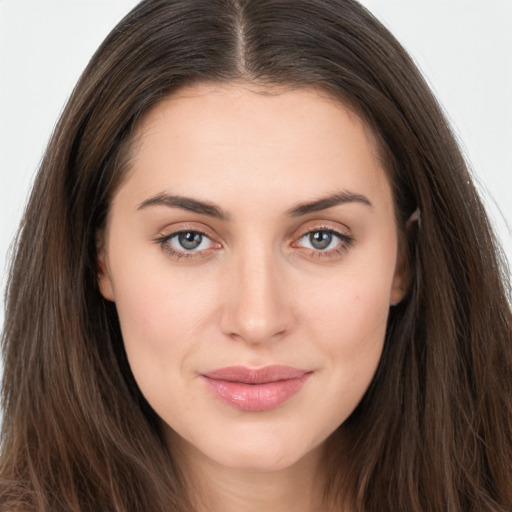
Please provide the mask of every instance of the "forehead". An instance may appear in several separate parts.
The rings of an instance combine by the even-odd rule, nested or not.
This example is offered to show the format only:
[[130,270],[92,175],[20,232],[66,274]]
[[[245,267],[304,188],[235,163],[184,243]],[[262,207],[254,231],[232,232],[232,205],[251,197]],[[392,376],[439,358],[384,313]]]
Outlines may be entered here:
[[311,198],[343,188],[352,189],[363,188],[372,193],[383,187],[385,192],[389,189],[375,136],[367,125],[348,107],[324,93],[313,89],[285,89],[263,90],[241,84],[204,84],[184,88],[159,103],[144,116],[136,130],[127,179],[136,190],[150,194],[168,192],[186,194],[192,192],[207,197],[221,186],[242,193],[256,194],[263,191],[281,191],[282,201],[294,201],[296,193]]
[[[202,83],[181,88],[149,109],[138,123],[133,139],[140,144],[147,143],[153,132],[170,128],[170,123],[179,123],[179,133],[184,136],[192,134],[186,129],[192,129],[195,136],[201,134],[201,128],[218,126],[222,123],[226,126],[231,125],[238,133],[239,141],[243,142],[244,131],[236,129],[250,123],[252,131],[250,135],[268,136],[277,141],[279,127],[290,129],[289,123],[295,121],[296,134],[310,135],[305,132],[316,120],[324,124],[328,120],[332,122],[341,114],[352,130],[363,132],[368,142],[378,154],[379,145],[378,139],[368,125],[348,103],[321,89],[306,87],[301,88],[281,86],[265,87],[244,82],[223,83]],[[267,129],[272,122],[275,129],[272,133]],[[218,132],[219,138],[226,134]]]

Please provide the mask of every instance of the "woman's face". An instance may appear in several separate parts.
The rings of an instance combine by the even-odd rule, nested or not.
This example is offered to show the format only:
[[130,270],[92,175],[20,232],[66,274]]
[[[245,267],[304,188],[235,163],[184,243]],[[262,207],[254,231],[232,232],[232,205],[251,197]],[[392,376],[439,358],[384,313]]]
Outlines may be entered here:
[[382,352],[389,306],[403,297],[405,278],[397,261],[397,238],[391,190],[371,132],[355,115],[340,104],[310,89],[261,94],[241,85],[191,86],[157,105],[141,122],[128,175],[113,198],[99,254],[101,292],[116,304],[129,363],[140,390],[161,419],[166,435],[186,453],[235,468],[273,470],[290,466],[315,450],[351,414],[370,384]]

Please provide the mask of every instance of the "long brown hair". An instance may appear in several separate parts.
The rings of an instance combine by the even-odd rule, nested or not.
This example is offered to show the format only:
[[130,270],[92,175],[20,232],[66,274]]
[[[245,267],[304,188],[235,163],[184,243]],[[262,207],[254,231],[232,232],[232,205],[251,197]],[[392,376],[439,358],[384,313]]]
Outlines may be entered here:
[[[72,512],[191,511],[178,464],[164,446],[155,415],[137,388],[126,359],[115,307],[100,296],[97,283],[96,242],[112,197],[129,163],[132,135],[139,119],[149,108],[185,84],[243,80],[265,86],[315,87],[327,92],[353,108],[370,126],[378,138],[394,193],[398,229],[406,237],[412,277],[408,299],[391,309],[383,357],[370,389],[349,419],[329,438],[326,462],[330,477],[326,494],[335,500],[349,499],[356,512],[510,511],[512,507],[512,326],[508,275],[485,212],[453,136],[431,92],[403,48],[371,14],[353,0],[147,0],[140,3],[108,36],[82,75],[55,130],[43,160],[20,229],[8,284],[4,333],[3,417],[0,468],[0,509],[9,511]],[[405,230],[406,220],[419,207],[421,220]]]

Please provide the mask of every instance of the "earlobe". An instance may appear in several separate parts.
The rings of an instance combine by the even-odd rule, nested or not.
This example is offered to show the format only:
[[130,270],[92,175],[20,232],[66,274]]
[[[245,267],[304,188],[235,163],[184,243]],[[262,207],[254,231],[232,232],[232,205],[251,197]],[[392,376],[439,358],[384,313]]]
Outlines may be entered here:
[[105,299],[110,301],[114,301],[114,296],[112,284],[109,273],[107,262],[106,252],[104,248],[104,244],[102,242],[97,244],[97,271],[98,283],[100,292]]
[[390,298],[390,306],[396,306],[401,302],[405,296],[407,292],[407,287],[403,283],[401,276],[397,276],[396,273],[393,281],[393,285]]

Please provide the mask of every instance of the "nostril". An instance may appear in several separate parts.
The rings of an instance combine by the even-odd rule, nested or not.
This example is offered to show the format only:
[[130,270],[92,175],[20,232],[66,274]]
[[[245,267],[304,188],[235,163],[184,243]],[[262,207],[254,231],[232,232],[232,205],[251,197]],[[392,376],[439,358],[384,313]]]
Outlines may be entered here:
[[285,336],[290,326],[290,316],[280,307],[267,305],[262,308],[248,307],[248,304],[241,301],[227,307],[223,314],[223,330],[233,338],[242,340],[248,343],[255,344],[264,343],[277,340]]

